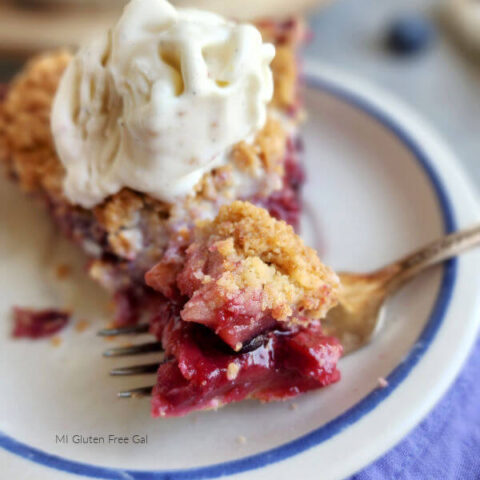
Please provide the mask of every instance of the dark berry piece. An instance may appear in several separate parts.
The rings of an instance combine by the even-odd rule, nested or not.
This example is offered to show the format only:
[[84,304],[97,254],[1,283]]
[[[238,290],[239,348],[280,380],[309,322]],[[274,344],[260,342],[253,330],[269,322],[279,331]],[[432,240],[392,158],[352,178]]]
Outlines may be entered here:
[[390,50],[400,54],[410,54],[417,53],[425,49],[431,41],[433,37],[433,28],[431,23],[426,18],[419,16],[409,16],[396,19],[391,25],[387,34],[387,45]]

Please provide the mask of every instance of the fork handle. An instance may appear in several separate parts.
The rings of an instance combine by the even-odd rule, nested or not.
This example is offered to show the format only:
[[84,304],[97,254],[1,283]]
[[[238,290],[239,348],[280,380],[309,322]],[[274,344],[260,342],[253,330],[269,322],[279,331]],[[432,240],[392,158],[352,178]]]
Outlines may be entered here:
[[438,239],[415,251],[403,258],[381,269],[385,276],[386,280],[386,286],[389,292],[395,291],[406,282],[430,267],[431,267],[480,245],[480,224],[473,227],[455,232]]

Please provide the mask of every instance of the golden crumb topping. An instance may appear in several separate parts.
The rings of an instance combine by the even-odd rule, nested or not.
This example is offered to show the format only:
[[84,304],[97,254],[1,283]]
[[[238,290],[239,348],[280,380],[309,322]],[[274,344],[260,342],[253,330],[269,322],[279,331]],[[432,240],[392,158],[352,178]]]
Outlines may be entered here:
[[135,219],[135,213],[143,207],[143,203],[142,196],[128,189],[122,189],[107,202],[94,209],[97,219],[108,232],[114,232],[124,227],[127,227],[134,223]]
[[305,35],[305,26],[303,22],[297,19],[293,19],[280,24],[276,22],[263,22],[257,25],[261,32],[264,40],[274,43],[276,48],[276,53],[271,65],[274,78],[274,95],[272,104],[276,107],[287,110],[297,102],[298,74],[298,60],[296,57],[296,47],[302,42]]
[[271,67],[274,73],[274,91],[273,104],[281,108],[285,108],[295,103],[296,99],[297,85],[297,60],[294,53],[289,45],[285,46],[281,45],[276,47],[276,54],[272,62]]
[[339,280],[332,270],[322,264],[314,250],[306,246],[291,226],[270,216],[267,211],[247,202],[236,201],[229,205],[221,207],[216,219],[201,226],[197,235],[223,257],[223,274],[215,281],[227,297],[245,289],[262,290],[262,310],[272,310],[272,316],[278,320],[287,320],[296,312],[310,318],[322,318],[330,308],[336,304],[339,286]]
[[284,172],[284,159],[286,144],[286,133],[280,122],[272,117],[268,117],[265,126],[258,134],[253,143],[241,142],[235,146],[232,153],[232,157],[237,167],[241,170],[245,170],[253,174],[259,171],[274,172],[282,176]]
[[55,92],[61,76],[71,57],[65,50],[37,57],[28,63],[21,74],[15,79],[8,91],[7,96],[0,109],[0,137],[2,146],[0,151],[1,159],[7,162],[8,168],[18,177],[21,187],[27,191],[46,190],[55,195],[61,194],[63,174],[63,168],[55,153],[50,127],[50,111]]

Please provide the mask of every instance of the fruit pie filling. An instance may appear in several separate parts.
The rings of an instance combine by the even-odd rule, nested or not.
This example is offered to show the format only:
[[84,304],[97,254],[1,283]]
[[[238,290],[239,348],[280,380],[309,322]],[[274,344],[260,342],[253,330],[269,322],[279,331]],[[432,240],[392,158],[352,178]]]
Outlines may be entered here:
[[267,401],[285,399],[339,380],[339,372],[335,367],[343,349],[336,339],[323,335],[320,320],[336,302],[338,280],[334,273],[322,264],[314,252],[308,248],[285,222],[275,220],[264,210],[245,202],[236,202],[223,208],[214,222],[206,222],[196,229],[193,241],[187,249],[182,267],[168,273],[169,265],[163,260],[146,274],[146,283],[161,294],[151,321],[151,331],[163,345],[165,358],[158,370],[156,385],[153,390],[152,416],[182,416],[194,410],[210,409],[247,398]]

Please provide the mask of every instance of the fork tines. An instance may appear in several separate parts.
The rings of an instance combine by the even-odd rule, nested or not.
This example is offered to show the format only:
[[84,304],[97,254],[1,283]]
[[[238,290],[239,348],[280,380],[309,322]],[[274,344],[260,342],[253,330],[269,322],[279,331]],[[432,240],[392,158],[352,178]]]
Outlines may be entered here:
[[[160,342],[156,341],[141,344],[121,347],[110,348],[103,353],[103,357],[119,357],[137,355],[159,352],[163,352],[164,350]],[[141,365],[136,365],[113,368],[110,372],[110,376],[128,376],[150,374],[155,374],[160,366],[164,363],[171,361],[171,359],[163,359],[154,363],[150,363]],[[138,324],[130,326],[99,330],[98,335],[104,337],[148,333],[149,329],[149,324]],[[118,398],[139,398],[151,396],[153,386],[147,386],[118,392]]]
[[[136,375],[146,373],[156,373],[160,365],[173,361],[171,357],[158,363],[128,367],[122,367],[115,369],[111,370],[110,375]],[[152,386],[142,387],[118,392],[117,395],[120,398],[140,398],[152,395],[153,384]]]
[[111,376],[126,376],[146,374],[156,373],[159,367],[163,362],[156,362],[154,363],[140,365],[121,367],[115,368],[109,371]]
[[147,396],[151,396],[152,394],[153,384],[152,386],[142,387],[129,390],[125,391],[118,392],[117,396],[120,398],[142,398]]
[[106,350],[103,354],[104,357],[114,357],[136,355],[155,352],[162,352],[164,347],[158,342],[150,342],[146,343],[137,345],[122,347],[117,347]]
[[136,325],[132,325],[123,327],[107,329],[100,330],[97,334],[100,336],[110,336],[129,335],[134,334],[132,335],[143,333],[147,333],[149,329],[149,324],[138,324]]

